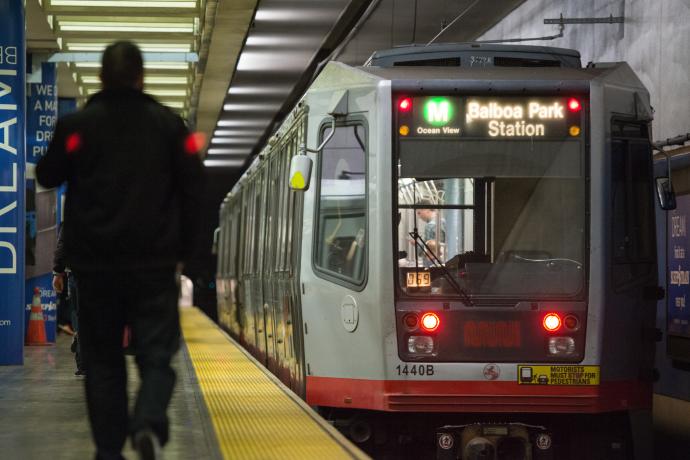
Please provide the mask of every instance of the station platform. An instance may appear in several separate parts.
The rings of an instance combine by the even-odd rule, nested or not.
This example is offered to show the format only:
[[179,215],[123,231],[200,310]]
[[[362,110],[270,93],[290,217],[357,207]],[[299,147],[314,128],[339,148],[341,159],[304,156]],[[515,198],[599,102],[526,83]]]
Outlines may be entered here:
[[[181,308],[181,317],[184,341],[173,363],[178,379],[169,410],[171,439],[164,451],[165,459],[363,459],[367,457],[268,372],[200,311],[194,308]],[[71,338],[61,334],[55,346],[25,348],[25,366],[0,367],[0,457],[22,459],[85,459],[93,457],[94,450],[87,418],[82,378],[74,376],[75,366],[70,347]],[[139,383],[134,360],[128,357],[129,388],[131,401]],[[128,459],[138,458],[128,443],[123,454]]]

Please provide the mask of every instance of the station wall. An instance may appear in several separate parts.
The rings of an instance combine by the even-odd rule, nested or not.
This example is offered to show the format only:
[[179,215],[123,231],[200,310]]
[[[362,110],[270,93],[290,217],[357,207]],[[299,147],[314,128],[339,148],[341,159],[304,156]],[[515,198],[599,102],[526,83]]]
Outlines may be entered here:
[[653,129],[653,140],[660,140],[690,132],[690,45],[690,0],[527,0],[476,40],[483,40],[537,37],[558,34],[558,25],[544,25],[545,18],[558,18],[562,13],[564,18],[623,16],[625,20],[624,24],[596,24],[566,25],[563,38],[547,41],[531,41],[524,44],[570,48],[577,50],[582,54],[582,63],[627,61],[651,93],[651,103],[655,110]]
[[[653,140],[661,140],[690,132],[690,25],[690,0],[527,0],[476,40],[485,40],[538,37],[558,34],[558,25],[544,25],[545,18],[575,18],[621,16],[625,17],[624,24],[597,24],[565,25],[564,37],[548,41],[529,41],[524,44],[570,48],[580,51],[584,66],[589,62],[604,62],[627,61],[650,92],[651,103],[655,110],[653,126]],[[662,376],[655,386],[654,415],[658,441],[661,445],[679,446],[690,437],[690,373],[676,368],[666,356],[665,301],[661,301],[658,314],[659,326],[664,332],[664,340],[658,344],[656,365]],[[658,231],[665,235],[665,227],[660,223]],[[666,261],[664,254],[659,262],[664,266]],[[689,189],[678,193],[690,193]]]

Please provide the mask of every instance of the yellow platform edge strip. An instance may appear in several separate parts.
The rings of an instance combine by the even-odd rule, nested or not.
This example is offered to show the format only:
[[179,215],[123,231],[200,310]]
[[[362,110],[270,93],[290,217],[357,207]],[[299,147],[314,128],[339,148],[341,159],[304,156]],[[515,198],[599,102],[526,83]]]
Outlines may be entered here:
[[369,458],[316,413],[312,409],[201,312],[195,308],[181,308],[180,313],[182,331],[192,364],[219,443],[219,449],[224,459],[357,459]]

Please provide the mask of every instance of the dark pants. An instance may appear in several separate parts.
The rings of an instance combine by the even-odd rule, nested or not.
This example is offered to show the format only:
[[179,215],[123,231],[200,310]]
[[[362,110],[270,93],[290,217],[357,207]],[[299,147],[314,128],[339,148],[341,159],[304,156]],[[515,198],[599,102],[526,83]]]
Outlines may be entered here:
[[[169,363],[179,346],[180,338],[179,314],[177,305],[178,292],[173,269],[164,271],[129,272],[78,272],[80,312],[80,345],[87,374],[86,379],[86,397],[92,432],[100,458],[118,458],[129,433],[148,428],[157,434],[162,444],[168,441],[168,421],[166,413],[175,382],[175,374]],[[128,416],[127,377],[123,345],[123,332],[126,324],[130,324],[136,343],[136,361],[140,375],[141,383],[131,420]]]
[[67,301],[69,302],[71,313],[71,323],[75,334],[73,338],[72,350],[75,354],[75,360],[77,369],[83,371],[85,367],[83,362],[79,337],[79,295],[76,277],[71,271],[67,276]]
[[71,308],[68,297],[67,290],[64,288],[62,292],[57,294],[57,323],[60,325],[66,325],[71,323],[72,319],[72,315]]

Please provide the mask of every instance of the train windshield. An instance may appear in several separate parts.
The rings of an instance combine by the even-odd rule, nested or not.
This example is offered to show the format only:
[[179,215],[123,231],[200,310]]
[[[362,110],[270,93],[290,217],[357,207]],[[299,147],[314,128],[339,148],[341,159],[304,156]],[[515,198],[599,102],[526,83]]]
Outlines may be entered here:
[[415,296],[541,298],[571,298],[581,293],[584,286],[586,207],[584,146],[579,134],[558,138],[503,138],[495,139],[410,136],[398,139],[397,254],[400,287],[404,294]]

